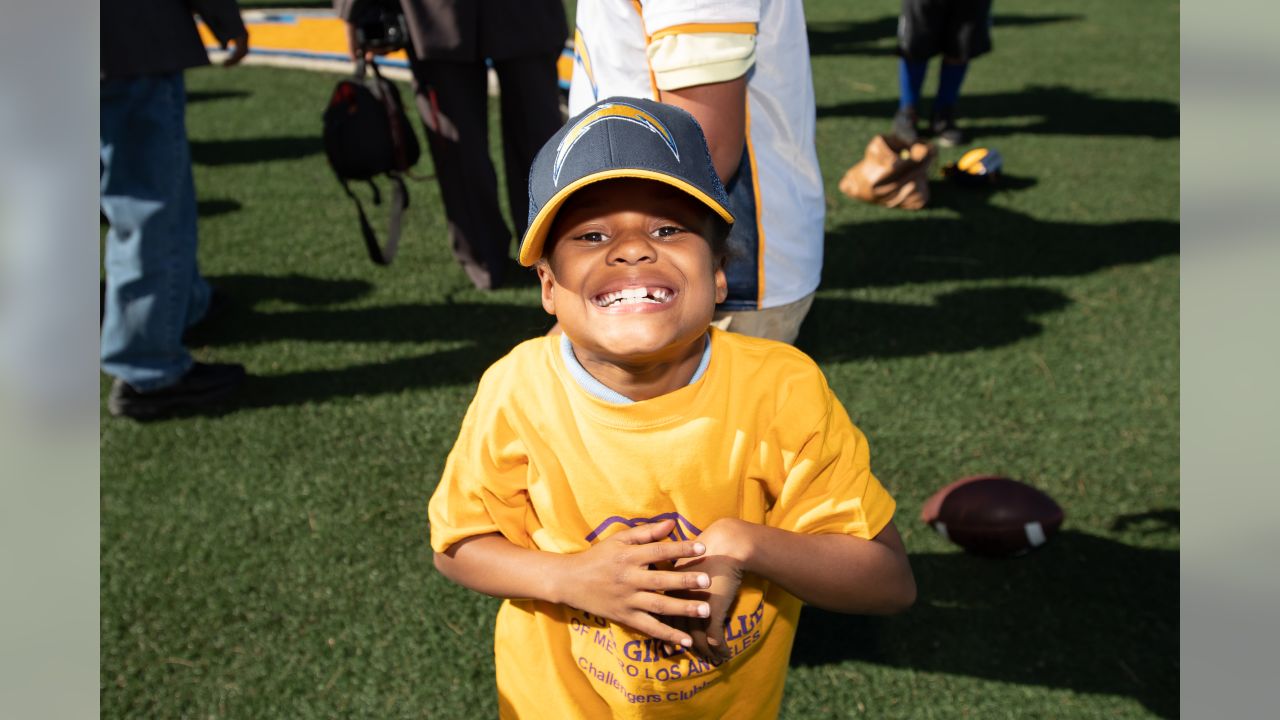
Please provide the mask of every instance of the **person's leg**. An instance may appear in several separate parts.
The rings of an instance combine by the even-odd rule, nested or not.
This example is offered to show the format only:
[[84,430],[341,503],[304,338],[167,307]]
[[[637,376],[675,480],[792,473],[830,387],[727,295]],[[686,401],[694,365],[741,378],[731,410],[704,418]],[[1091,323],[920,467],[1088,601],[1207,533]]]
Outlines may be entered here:
[[932,107],[930,127],[941,146],[953,146],[962,144],[966,139],[956,122],[956,111],[961,89],[971,59],[989,51],[991,46],[989,33],[991,0],[960,0],[949,7],[945,23],[943,47],[944,57],[939,79],[938,92]]
[[899,107],[894,118],[891,133],[902,141],[910,143],[917,140],[918,107],[923,84],[928,66],[928,60],[912,60],[902,57],[899,63],[899,75],[900,97]]
[[506,182],[512,220],[517,237],[522,237],[527,227],[528,209],[528,174],[537,152],[563,123],[559,105],[559,90],[556,66],[557,55],[494,61],[500,85],[501,116]]
[[930,121],[930,131],[940,146],[947,147],[955,147],[965,142],[965,136],[956,123],[956,109],[961,85],[969,64],[956,58],[944,58],[939,77],[939,88],[932,107]]
[[961,87],[968,67],[968,63],[959,59],[945,58],[940,71],[939,86],[934,105],[935,112],[943,113],[954,107],[958,100]]
[[489,154],[487,72],[483,62],[471,63],[413,60],[415,98],[427,132],[428,143],[440,188],[454,254],[475,286],[482,289],[490,289],[502,285],[509,255],[511,233],[502,218],[498,201],[496,172]]
[[938,29],[937,14],[942,6],[935,0],[902,0],[898,29],[899,79],[900,96],[899,107],[894,117],[891,134],[905,142],[915,142],[917,138],[917,125],[922,88],[927,72],[929,58],[938,52]]
[[185,98],[182,74],[102,81],[100,102],[101,204],[109,223],[105,254],[106,277],[105,308],[101,338],[102,370],[143,392],[175,384],[193,364],[180,338],[188,323],[195,275],[196,211],[184,118]]
[[928,60],[910,60],[906,58],[900,58],[899,73],[900,99],[899,108],[910,108],[914,110],[918,106],[928,66]]

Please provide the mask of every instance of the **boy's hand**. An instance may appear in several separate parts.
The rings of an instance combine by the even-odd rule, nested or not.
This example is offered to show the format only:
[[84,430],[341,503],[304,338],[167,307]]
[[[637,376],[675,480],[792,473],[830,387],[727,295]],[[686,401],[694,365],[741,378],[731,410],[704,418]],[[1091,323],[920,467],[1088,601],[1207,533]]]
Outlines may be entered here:
[[714,606],[702,600],[676,597],[663,593],[709,588],[713,583],[705,572],[654,570],[653,566],[699,557],[706,551],[703,543],[694,541],[672,542],[665,540],[674,527],[674,521],[668,520],[625,530],[597,543],[583,552],[568,556],[562,602],[576,608],[626,625],[659,640],[684,647],[693,647],[694,639],[690,633],[660,621],[656,616],[711,618]]
[[705,545],[706,553],[699,557],[680,561],[677,566],[681,571],[706,573],[712,581],[706,590],[690,592],[688,596],[706,600],[711,608],[707,620],[691,622],[692,650],[701,657],[718,664],[729,659],[730,655],[725,640],[726,618],[736,600],[744,572],[743,563],[740,558],[745,540],[740,533],[742,521],[730,518],[714,521],[697,539]]

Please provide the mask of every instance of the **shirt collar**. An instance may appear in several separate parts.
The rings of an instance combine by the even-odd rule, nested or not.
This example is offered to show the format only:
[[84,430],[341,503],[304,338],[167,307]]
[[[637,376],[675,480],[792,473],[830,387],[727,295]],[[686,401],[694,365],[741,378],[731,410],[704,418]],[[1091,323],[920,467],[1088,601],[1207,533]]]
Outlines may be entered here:
[[[606,386],[588,372],[577,359],[567,336],[562,333],[560,337],[560,351],[566,367],[570,374],[583,390],[603,401],[616,404],[633,404],[634,401]],[[710,332],[705,337],[704,349],[700,362],[688,384],[692,385],[702,377],[709,365],[711,354]]]

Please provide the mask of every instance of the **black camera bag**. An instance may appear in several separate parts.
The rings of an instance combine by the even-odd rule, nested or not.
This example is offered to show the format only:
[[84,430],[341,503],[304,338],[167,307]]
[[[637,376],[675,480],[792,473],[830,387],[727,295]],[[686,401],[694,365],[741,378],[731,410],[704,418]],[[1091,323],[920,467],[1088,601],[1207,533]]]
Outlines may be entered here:
[[[408,193],[402,176],[420,159],[420,146],[406,114],[397,88],[379,73],[376,63],[372,63],[372,77],[366,77],[366,62],[358,60],[354,77],[340,81],[335,87],[323,116],[323,143],[329,163],[346,193],[355,202],[367,251],[372,261],[380,265],[389,265],[397,252],[403,211],[408,207]],[[387,246],[381,249],[360,201],[347,183],[354,180],[368,182],[373,191],[373,204],[381,205],[381,195],[374,181],[378,175],[386,175],[391,183],[391,202]]]

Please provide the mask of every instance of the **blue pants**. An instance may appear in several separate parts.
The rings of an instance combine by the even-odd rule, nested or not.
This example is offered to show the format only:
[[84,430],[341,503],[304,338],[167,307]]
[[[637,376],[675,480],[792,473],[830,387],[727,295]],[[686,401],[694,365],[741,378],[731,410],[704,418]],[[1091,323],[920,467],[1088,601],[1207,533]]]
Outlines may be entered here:
[[194,362],[181,341],[186,327],[204,316],[209,304],[210,287],[200,276],[196,260],[197,230],[196,202],[185,123],[185,88],[182,72],[101,81],[100,92],[101,207],[110,225],[105,248],[106,290],[100,352],[102,370],[141,391],[158,389],[177,382]]

